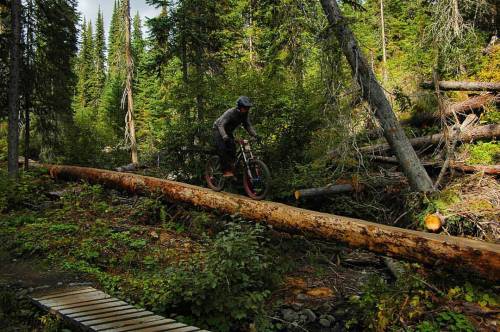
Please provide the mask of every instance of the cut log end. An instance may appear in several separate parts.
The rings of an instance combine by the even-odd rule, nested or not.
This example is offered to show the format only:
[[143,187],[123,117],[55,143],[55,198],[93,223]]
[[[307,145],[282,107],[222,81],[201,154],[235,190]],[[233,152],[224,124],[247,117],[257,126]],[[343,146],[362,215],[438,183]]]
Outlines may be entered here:
[[298,190],[297,189],[294,193],[295,199],[298,200],[300,199],[301,195],[300,191]]
[[424,220],[425,228],[429,231],[434,233],[439,231],[445,223],[445,217],[438,213],[433,213],[435,214],[430,214],[426,216]]

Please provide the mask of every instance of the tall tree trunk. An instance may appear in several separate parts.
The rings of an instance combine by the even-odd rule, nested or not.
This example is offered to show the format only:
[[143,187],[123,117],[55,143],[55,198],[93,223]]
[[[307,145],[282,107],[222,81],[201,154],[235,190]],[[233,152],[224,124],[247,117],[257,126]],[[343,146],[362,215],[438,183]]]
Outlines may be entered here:
[[384,135],[398,159],[404,172],[407,177],[412,188],[417,191],[426,192],[433,190],[433,185],[431,180],[416,154],[397,119],[380,85],[377,81],[373,72],[370,68],[359,47],[354,35],[350,29],[341,13],[336,0],[320,0],[328,20],[335,34],[341,45],[343,51],[362,90],[363,96],[374,110],[377,117],[384,131]]
[[380,6],[381,26],[381,33],[382,45],[383,65],[383,80],[384,84],[387,84],[388,78],[387,66],[386,47],[385,27],[384,10],[384,5],[383,0],[380,0]]
[[34,21],[34,7],[33,0],[29,0],[26,4],[26,58],[25,75],[24,73],[25,81],[25,90],[24,95],[25,103],[24,118],[25,116],[24,145],[24,166],[25,170],[29,170],[29,168],[30,133],[31,125],[30,113],[32,108],[32,102],[34,74],[33,68],[34,56],[34,37],[33,33]]
[[130,141],[131,149],[131,159],[133,164],[138,164],[138,156],[136,138],[135,131],[135,127],[133,115],[133,95],[132,91],[133,73],[133,64],[131,52],[131,35],[130,12],[130,0],[124,0],[125,13],[124,17],[125,21],[125,51],[127,71],[126,85],[127,103],[127,109],[126,124],[128,127],[128,132]]
[[11,0],[11,7],[12,36],[11,40],[10,67],[9,105],[8,144],[8,172],[11,177],[17,177],[19,169],[18,163],[19,155],[19,90],[20,68],[20,43],[21,35],[20,20],[21,0]]

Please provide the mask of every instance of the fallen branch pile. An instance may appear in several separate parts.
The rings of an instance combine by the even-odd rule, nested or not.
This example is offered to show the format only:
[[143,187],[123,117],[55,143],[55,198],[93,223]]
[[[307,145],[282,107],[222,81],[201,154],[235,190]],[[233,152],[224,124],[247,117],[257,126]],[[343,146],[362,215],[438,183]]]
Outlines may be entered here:
[[163,194],[166,199],[187,203],[209,209],[215,209],[223,213],[239,214],[243,217],[260,222],[265,222],[275,227],[286,231],[310,234],[316,236],[345,243],[353,247],[362,247],[374,252],[420,262],[432,265],[439,265],[451,268],[462,268],[466,271],[475,272],[490,280],[498,280],[500,276],[500,245],[468,239],[408,230],[374,223],[362,220],[311,211],[273,202],[255,201],[248,198],[232,194],[215,192],[201,187],[150,177],[82,167],[55,165],[44,165],[53,177],[68,179],[82,179],[92,182],[123,189],[133,193],[156,192]]
[[[470,142],[475,140],[487,138],[495,138],[500,136],[500,124],[489,124],[491,125],[486,125],[474,127],[466,131],[460,133],[459,140],[464,141]],[[427,145],[434,145],[438,144],[443,141],[444,137],[443,133],[436,134],[410,139],[410,143],[411,143],[413,147],[419,147]],[[382,153],[388,152],[392,148],[387,144],[379,144],[370,146],[360,148],[360,151],[365,154]]]
[[[476,82],[454,81],[439,81],[439,89],[443,91],[500,91],[500,83],[492,82]],[[421,87],[425,89],[434,89],[434,82],[428,81],[420,84]]]

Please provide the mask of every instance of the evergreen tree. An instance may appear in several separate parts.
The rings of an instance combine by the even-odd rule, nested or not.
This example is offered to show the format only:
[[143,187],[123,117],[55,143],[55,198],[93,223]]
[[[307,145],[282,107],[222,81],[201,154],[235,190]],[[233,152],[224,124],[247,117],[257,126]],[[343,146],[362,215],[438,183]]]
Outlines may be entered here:
[[50,160],[58,154],[63,152],[64,142],[61,135],[63,129],[72,127],[72,102],[76,80],[73,68],[77,50],[77,27],[78,17],[75,0],[65,0],[63,1],[36,1],[35,15],[37,22],[35,45],[36,88],[34,97],[35,101],[36,129],[40,136],[43,149],[42,155],[46,160]]
[[105,60],[106,46],[104,32],[104,22],[102,13],[99,7],[94,39],[93,44],[93,61],[92,80],[91,103],[95,110],[99,105],[106,78],[106,69],[105,65],[106,59]]
[[108,45],[109,49],[108,56],[108,69],[109,75],[119,74],[124,76],[125,66],[123,59],[124,57],[124,28],[125,28],[122,16],[123,10],[123,3],[119,0],[115,0],[112,16],[109,32],[109,38]]
[[80,51],[78,57],[78,86],[77,99],[80,107],[83,108],[93,105],[94,97],[94,83],[93,78],[95,71],[96,73],[94,62],[95,57],[94,56],[93,30],[91,21],[87,22],[84,18],[82,30],[82,41]]
[[132,52],[135,65],[138,67],[141,60],[144,55],[145,47],[145,41],[143,37],[142,28],[142,24],[139,12],[136,13],[133,19],[132,43]]

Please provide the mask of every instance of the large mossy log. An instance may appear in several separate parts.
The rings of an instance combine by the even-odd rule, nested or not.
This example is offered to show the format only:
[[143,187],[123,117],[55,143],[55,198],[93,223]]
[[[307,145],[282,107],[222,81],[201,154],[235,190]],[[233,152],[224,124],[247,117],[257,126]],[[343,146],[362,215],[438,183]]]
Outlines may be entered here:
[[[494,82],[477,82],[455,81],[439,81],[439,89],[445,91],[500,91],[500,83]],[[431,80],[420,84],[421,87],[425,89],[434,89],[434,84]]]
[[[500,136],[500,125],[496,124],[492,124],[490,125],[486,125],[474,127],[461,133],[459,139],[462,141],[473,141],[478,139],[493,138]],[[434,145],[440,143],[444,138],[444,136],[442,133],[431,135],[409,139],[413,147],[418,147],[426,145]],[[383,153],[388,151],[392,148],[387,144],[378,144],[360,148],[360,152],[365,154],[374,153]]]
[[451,268],[462,268],[466,271],[477,273],[490,280],[498,280],[500,276],[500,245],[462,238],[433,234],[387,226],[357,219],[339,216],[302,209],[274,202],[258,201],[232,194],[216,192],[203,188],[187,184],[150,177],[104,170],[72,166],[52,165],[44,165],[53,177],[67,179],[83,179],[88,181],[126,190],[133,193],[157,192],[163,194],[169,200],[183,202],[209,209],[214,209],[220,212],[233,214],[237,213],[243,217],[260,222],[265,222],[278,229],[298,233],[302,233],[342,242],[353,247],[361,247],[382,254],[420,262],[431,265],[438,265]]

